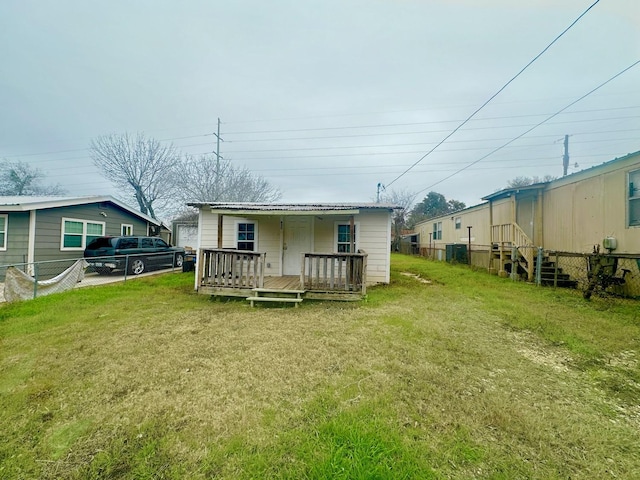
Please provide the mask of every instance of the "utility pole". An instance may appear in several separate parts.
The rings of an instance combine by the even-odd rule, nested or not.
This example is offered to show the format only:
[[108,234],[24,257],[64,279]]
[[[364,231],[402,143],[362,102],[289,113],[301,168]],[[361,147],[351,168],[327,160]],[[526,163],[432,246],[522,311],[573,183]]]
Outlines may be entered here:
[[568,174],[569,160],[569,153],[568,149],[569,143],[569,135],[565,135],[564,138],[564,144],[563,165],[563,176],[565,176]]
[[219,117],[218,116],[217,123],[217,133],[214,133],[217,139],[215,155],[216,155],[216,172],[219,172],[219,167],[220,159],[222,158],[220,154],[220,140],[221,142],[220,131],[221,121]]
[[214,133],[217,139],[216,146],[216,151],[214,152],[216,156],[216,196],[220,195],[219,194],[219,188],[220,166],[220,159],[223,158],[220,154],[220,140],[221,142],[220,131],[221,121],[219,117],[217,119],[217,133]]

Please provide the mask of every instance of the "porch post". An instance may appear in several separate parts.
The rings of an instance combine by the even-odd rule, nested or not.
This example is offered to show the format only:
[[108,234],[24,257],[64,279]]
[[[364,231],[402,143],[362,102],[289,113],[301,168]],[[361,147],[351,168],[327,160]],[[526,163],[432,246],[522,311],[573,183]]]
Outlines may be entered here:
[[223,215],[219,214],[218,213],[218,218],[217,239],[217,248],[222,250],[223,246]]
[[492,226],[493,228],[493,203],[492,199],[489,199],[489,217],[490,237],[490,241],[493,245],[494,241],[494,232]]
[[354,217],[355,216],[351,215],[350,220],[350,249],[349,253],[356,253],[355,250],[355,228]]

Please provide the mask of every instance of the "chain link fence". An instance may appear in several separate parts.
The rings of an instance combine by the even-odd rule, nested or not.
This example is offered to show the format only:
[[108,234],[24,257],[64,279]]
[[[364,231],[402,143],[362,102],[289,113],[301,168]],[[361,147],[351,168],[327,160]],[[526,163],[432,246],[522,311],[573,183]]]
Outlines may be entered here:
[[462,244],[445,245],[445,248],[437,247],[423,247],[419,249],[419,255],[437,261],[446,261],[452,263],[467,264],[477,268],[490,270],[491,266],[491,261],[492,257],[491,246],[487,245],[473,245],[470,250],[468,245]]
[[446,261],[452,263],[466,264],[495,274],[500,273],[514,280],[525,280],[544,286],[575,288],[582,291],[586,299],[594,294],[635,298],[640,298],[640,254],[610,254],[594,253],[590,254],[545,250],[534,246],[504,249],[501,253],[496,245],[475,245],[454,244],[443,247],[421,247],[417,253],[422,256],[437,261]]
[[583,292],[585,298],[589,298],[593,294],[640,298],[640,255],[623,255],[594,253],[590,254],[580,254],[565,252],[545,251],[543,267],[548,273],[545,283],[553,285],[553,275],[569,282],[575,282],[575,287]]
[[0,265],[0,301],[8,301],[30,299],[75,288],[109,283],[124,282],[133,278],[164,272],[175,272],[190,271],[194,269],[195,256],[191,255],[181,256],[162,254],[129,255],[104,257],[93,257],[89,259],[70,259],[8,265]]

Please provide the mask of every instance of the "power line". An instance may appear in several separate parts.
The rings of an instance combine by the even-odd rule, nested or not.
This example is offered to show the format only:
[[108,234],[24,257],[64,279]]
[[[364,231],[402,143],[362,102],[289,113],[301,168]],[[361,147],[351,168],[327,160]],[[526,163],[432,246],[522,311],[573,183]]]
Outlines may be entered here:
[[[446,132],[450,130],[428,130],[426,131],[394,132],[364,133],[360,134],[339,135],[329,136],[299,137],[250,139],[244,140],[233,140],[226,142],[231,144],[244,143],[272,142],[285,141],[318,140],[370,137],[404,135],[419,135]],[[634,116],[614,117],[595,119],[570,120],[562,122],[554,122],[555,125],[601,121],[623,120],[627,119],[640,118],[640,115],[632,115]],[[515,125],[512,124],[508,125],[501,125],[478,127],[468,128],[464,131],[485,130],[524,127],[532,124],[525,124]],[[450,121],[434,122],[432,123],[453,123]],[[542,116],[550,114],[537,114],[532,116]]]
[[512,139],[506,143],[495,149],[486,155],[469,164],[463,168],[417,192],[415,193],[418,194],[437,185],[458,174],[483,160],[512,143],[546,122],[590,95],[626,72],[635,66],[640,63],[640,59],[596,87],[550,116],[541,122]]
[[[299,160],[321,158],[335,158],[365,156],[403,155],[420,153],[420,150],[402,151],[396,150],[392,151],[368,151],[360,153],[330,153],[316,155],[274,156],[258,156],[252,157],[234,156],[234,160],[238,161],[265,160]],[[336,147],[322,147],[300,148],[234,151],[230,154],[261,153],[279,152],[286,153],[305,151],[340,150],[388,148],[431,145],[435,142],[419,142],[417,143],[381,144],[367,145],[355,145]],[[572,133],[573,138],[587,135],[591,136],[601,134],[636,132],[640,129],[619,129],[615,130],[583,131]],[[627,137],[625,138],[611,138],[595,140],[574,140],[574,145],[581,145],[587,143],[605,143],[634,140],[638,137]],[[72,160],[90,160],[87,155],[80,156],[44,159],[36,161],[39,166],[46,163],[61,162]],[[507,140],[511,137],[489,138],[466,140],[455,140],[447,143],[451,144],[464,144]],[[557,138],[558,134],[549,134],[547,135],[530,135],[529,139]],[[482,150],[483,146],[477,148],[440,150],[439,153],[454,151]],[[200,152],[192,152],[191,155],[204,155],[211,154],[210,150]],[[534,147],[548,145],[545,143],[529,145]],[[519,148],[525,148],[522,144]],[[78,167],[68,167],[76,169]]]
[[[225,143],[247,143],[267,141],[320,140],[344,138],[352,138],[413,135],[440,133],[447,132],[450,130],[427,130],[423,131],[399,132],[389,132],[366,134],[335,136],[325,136],[300,138],[244,140]],[[229,151],[230,154],[237,153],[249,153],[307,150],[337,149],[346,148],[374,148],[386,145],[358,145],[356,146],[316,147],[296,148],[251,150],[234,150]],[[90,148],[82,148],[80,149],[73,149],[15,154],[1,156],[4,158],[9,158],[30,157],[48,155],[56,155],[61,153],[84,152],[89,152]],[[580,123],[601,122],[640,118],[640,114],[631,116],[615,117],[575,120],[551,123],[548,125],[562,125]],[[520,124],[512,125],[498,125],[468,128],[464,131],[491,130],[510,128],[525,127],[533,124]],[[158,141],[169,141],[181,139],[199,138],[203,137],[212,136],[213,134],[208,133],[197,135],[161,139]],[[175,146],[180,149],[191,147],[212,145],[213,141],[203,143],[180,145]],[[435,142],[424,143],[393,144],[393,146],[404,145],[425,145],[432,144]],[[524,115],[521,117],[526,117],[541,116],[538,114],[533,115]],[[449,121],[439,122],[446,123]]]
[[[421,153],[421,150],[413,150],[409,151],[390,151],[376,152],[354,153],[339,153],[320,155],[307,155],[287,156],[243,157],[232,157],[237,161],[245,161],[284,160],[307,160],[323,158],[365,157],[398,155],[411,155]],[[637,137],[629,138],[617,138],[605,140],[590,140],[573,143],[580,145],[588,143],[601,143],[637,140]],[[479,147],[475,148],[464,148],[441,150],[437,153],[459,152],[468,151],[486,150],[494,147]],[[548,146],[548,143],[537,143],[539,144],[518,145],[513,148],[522,148],[541,147]],[[557,137],[557,135],[548,135],[548,137]]]
[[[449,132],[446,130],[432,130],[401,132],[389,132],[365,134],[333,136],[303,137],[245,140],[238,140],[225,143],[246,143],[272,141],[325,140],[329,139],[388,136],[393,136],[427,134]],[[88,152],[90,148],[81,148],[79,149],[71,149],[3,155],[2,158],[12,158],[51,155],[56,155],[61,153],[82,152]],[[550,123],[550,125],[557,125],[578,123],[601,122],[640,118],[637,114],[629,116],[584,119]],[[522,127],[532,125],[530,124],[511,125],[496,125],[468,128],[464,131],[487,130]],[[473,121],[483,121],[516,118],[538,117],[546,114],[527,114],[510,116],[478,118]],[[159,139],[158,141],[169,141],[216,136],[211,133]],[[573,114],[627,109],[640,108],[640,106],[631,106],[602,109],[584,110],[569,113]],[[458,122],[460,120],[447,120],[443,121],[406,123],[397,125],[442,124]],[[190,147],[211,145],[214,141],[202,143],[181,145],[175,145],[180,149]],[[234,153],[281,151],[289,151],[287,149],[271,150],[230,151]],[[373,128],[377,125],[346,127],[334,127],[331,129]],[[367,148],[376,146],[363,145],[352,148]],[[316,149],[326,148],[331,149],[349,147],[317,147]],[[380,127],[391,127],[395,124],[379,125]],[[432,143],[421,143],[423,146]],[[323,130],[322,128],[308,130]],[[412,145],[420,145],[419,142]]]
[[[358,125],[330,127],[321,127],[298,129],[288,129],[268,130],[248,131],[226,132],[226,135],[266,134],[283,133],[309,132],[314,131],[329,131],[355,129],[376,128],[384,128],[404,126],[410,126],[436,124],[455,123],[463,121],[457,118],[456,120],[440,120],[417,122],[394,123],[384,124]],[[551,113],[541,113],[539,114],[527,114],[489,117],[475,118],[470,121],[483,121],[519,118],[536,117],[543,117]],[[640,106],[626,106],[622,107],[617,107],[586,110],[571,112],[571,114],[600,112],[640,108]],[[318,137],[322,139],[327,137]]]
[[[326,173],[315,173],[311,174],[305,173],[298,173],[271,175],[265,175],[265,178],[309,177],[311,178],[324,177],[330,177],[335,176],[335,173],[328,172]],[[494,165],[490,166],[484,166],[480,168],[474,168],[474,171],[483,171],[507,169],[518,169],[522,170],[522,165]],[[359,171],[355,172],[341,172],[341,176],[368,176],[379,175],[379,172],[371,171],[364,172]],[[79,185],[87,187],[95,185],[100,186],[104,186],[104,181],[100,180],[93,182],[80,181],[76,183],[69,183],[64,186],[74,186]],[[557,167],[558,163],[555,159],[544,157],[539,160],[547,160],[549,163],[537,163],[535,168],[544,167]],[[420,173],[435,172],[443,172],[452,171],[452,168],[446,168],[434,169],[425,167],[425,169],[421,169],[415,170]],[[598,164],[598,162],[587,162],[581,161],[581,165],[588,167]],[[572,159],[577,159],[579,160],[579,156]],[[416,194],[423,192],[419,191]]]
[[[475,105],[461,105],[449,105],[433,106],[408,109],[379,111],[360,112],[338,113],[322,115],[315,115],[291,117],[269,118],[229,121],[225,121],[225,125],[251,124],[307,120],[324,119],[329,119],[343,117],[359,117],[373,115],[384,115],[402,113],[428,111],[461,108],[468,108]],[[511,101],[494,103],[494,105],[511,105],[519,103],[529,103],[533,102],[538,103],[542,100],[561,100],[567,97],[555,97],[542,99],[534,99],[526,101]],[[624,93],[635,93],[635,89],[629,92]]]
[[413,168],[417,165],[434,151],[449,138],[452,136],[478,113],[489,103],[517,78],[531,65],[539,58],[553,45],[587,13],[601,0],[597,0],[592,4],[576,19],[564,30],[548,45],[530,61],[513,77],[506,83],[477,109],[435,146],[428,152],[419,159],[410,167],[386,185],[390,186],[405,175]]
[[[302,129],[294,130],[279,130],[254,132],[250,133],[284,133],[291,132],[345,130],[364,128],[387,128],[401,126],[456,123],[461,120],[444,120],[440,121],[420,122],[411,122],[391,124],[365,125]],[[76,149],[52,150],[41,152],[30,152],[18,154],[2,155],[3,158],[10,158],[60,154],[65,153],[89,151],[88,147]],[[232,143],[269,141],[310,140],[323,140],[335,138],[352,138],[348,136],[343,136],[327,137],[327,136],[247,140],[240,140],[225,142]],[[550,114],[530,114],[490,117],[475,118],[471,121],[489,121],[505,119],[538,117]],[[430,130],[414,132],[398,132],[362,134],[356,136],[370,136],[441,133],[450,131],[446,130]],[[582,113],[604,112],[609,111],[636,109],[640,106],[631,106],[584,110],[570,112],[571,115]],[[639,116],[626,116],[624,117],[616,117],[575,120],[554,123],[554,124],[620,120],[634,118]],[[201,134],[157,139],[162,142],[215,136],[214,132]],[[491,126],[468,128],[464,131],[482,130],[517,127],[527,125],[498,125]],[[177,148],[208,145],[214,142],[183,145],[176,145]],[[225,134],[242,134],[250,132],[233,132]]]
[[[420,150],[400,151],[393,151],[350,153],[331,153],[316,155],[275,156],[245,157],[241,156],[233,158],[238,161],[267,160],[303,160],[321,158],[368,157],[395,155],[412,155],[420,152]],[[324,150],[328,148],[340,149],[345,148],[372,148],[395,147],[430,145],[430,143],[406,143],[400,144],[362,145],[343,147],[319,147],[313,150]],[[613,138],[598,140],[574,140],[574,145],[580,145],[588,143],[602,144],[622,141],[637,140],[637,137],[628,137],[626,138]],[[46,163],[61,162],[72,160],[88,160],[90,165],[90,159],[84,155],[77,157],[69,157],[39,160],[34,163],[47,169]],[[586,135],[594,135],[608,133],[639,132],[639,129],[623,129],[619,130],[610,130],[573,133],[574,138]],[[506,138],[490,138],[492,139],[468,140],[457,140],[448,143],[451,144],[506,140]],[[480,150],[484,147],[444,150],[438,151],[442,153],[456,151],[463,151]],[[557,138],[557,134],[549,135],[533,135],[528,137],[529,139],[538,138]],[[543,143],[525,146],[520,144],[517,148],[534,147],[541,147],[549,144]],[[57,170],[70,170],[79,171],[77,166],[57,168]],[[243,152],[237,151],[232,153],[258,153],[263,151],[248,150]],[[192,155],[209,155],[210,151],[190,153]],[[302,149],[287,149],[282,152],[294,152]],[[272,152],[281,150],[268,150]]]

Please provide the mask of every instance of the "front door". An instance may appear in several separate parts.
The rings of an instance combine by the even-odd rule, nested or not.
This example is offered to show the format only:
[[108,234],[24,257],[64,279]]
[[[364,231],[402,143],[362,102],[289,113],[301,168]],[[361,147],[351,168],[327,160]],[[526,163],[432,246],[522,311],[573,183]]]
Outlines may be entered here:
[[285,217],[284,224],[283,247],[283,275],[299,275],[301,270],[301,262],[302,254],[311,252],[311,217]]
[[535,209],[536,197],[525,197],[523,198],[518,198],[516,208],[516,222],[531,241],[534,241]]

